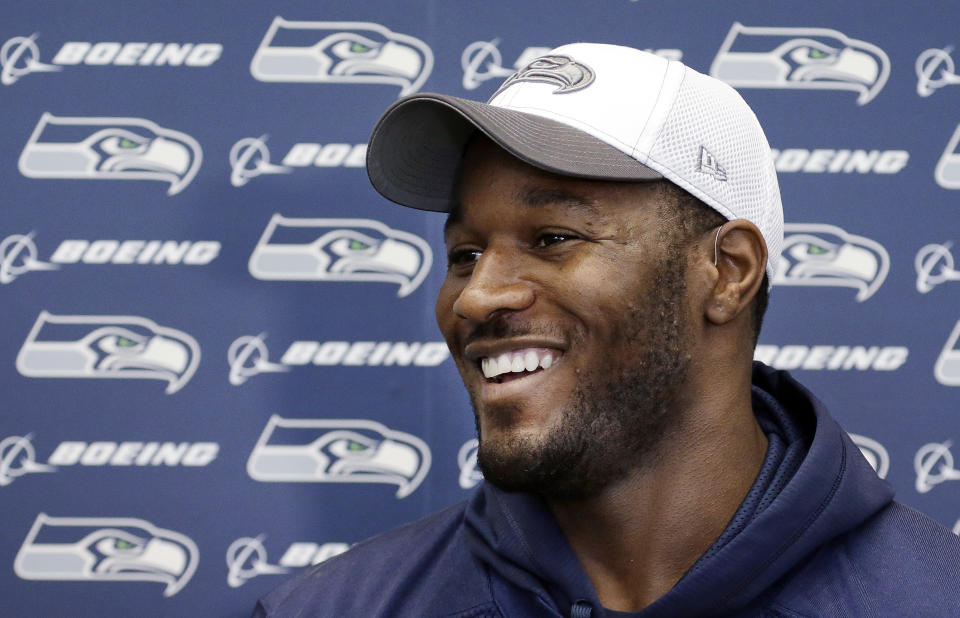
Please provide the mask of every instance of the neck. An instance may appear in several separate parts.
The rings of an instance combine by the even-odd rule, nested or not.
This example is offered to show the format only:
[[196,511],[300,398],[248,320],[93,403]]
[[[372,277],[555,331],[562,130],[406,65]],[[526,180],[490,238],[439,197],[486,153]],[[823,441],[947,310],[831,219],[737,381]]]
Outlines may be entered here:
[[747,385],[739,390],[740,398],[707,398],[707,404],[685,408],[681,425],[659,445],[656,453],[642,469],[637,469],[589,499],[573,502],[550,502],[550,507],[592,583],[604,608],[621,611],[638,611],[665,594],[718,538],[747,494],[761,467],[766,453],[767,441],[752,412],[748,376]]

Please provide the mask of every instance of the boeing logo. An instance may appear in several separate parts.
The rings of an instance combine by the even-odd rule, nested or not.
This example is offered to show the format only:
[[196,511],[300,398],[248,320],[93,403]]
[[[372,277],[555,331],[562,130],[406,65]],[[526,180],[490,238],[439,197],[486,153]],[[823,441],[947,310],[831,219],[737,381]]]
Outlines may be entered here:
[[235,187],[245,186],[251,179],[267,174],[289,174],[296,168],[302,168],[310,166],[321,168],[334,168],[338,167],[361,168],[365,166],[367,144],[330,143],[324,144],[309,142],[299,142],[293,145],[280,164],[272,164],[270,153],[266,145],[267,135],[256,138],[244,138],[235,143],[230,152],[229,157],[231,169],[231,184]]
[[901,346],[819,345],[786,345],[782,346],[762,344],[755,347],[754,359],[781,370],[818,370],[843,371],[856,370],[893,371],[899,369],[906,361],[909,355],[908,348]]
[[897,174],[908,164],[910,156],[909,151],[896,149],[891,150],[835,149],[818,148],[813,150],[801,148],[770,149],[777,172],[784,173],[839,173],[850,174],[855,172],[861,174],[873,173],[880,174]]
[[36,452],[32,442],[32,433],[25,436],[10,436],[0,441],[0,487],[8,486],[18,478],[31,473],[47,473],[71,466],[92,467],[147,467],[203,467],[209,465],[219,454],[219,444],[212,442],[181,442],[97,441],[93,442],[75,441],[63,441],[58,444],[45,463],[37,463]]
[[483,476],[477,466],[477,454],[479,443],[478,439],[474,438],[465,442],[459,449],[457,459],[460,472],[458,481],[459,485],[462,489],[470,489],[476,486],[483,480]]
[[365,166],[365,160],[367,149],[367,143],[350,144],[346,143],[331,143],[323,144],[308,142],[301,142],[294,145],[283,159],[283,164],[287,166],[296,167],[314,166],[323,168],[340,167],[360,168]]
[[32,178],[132,180],[150,180],[170,183],[167,195],[175,195],[184,189],[194,178],[202,162],[202,148],[192,137],[184,133],[161,127],[151,121],[141,118],[119,117],[60,117],[44,113],[31,135],[18,160],[19,171],[25,176]]
[[0,487],[8,486],[16,479],[26,474],[34,473],[53,472],[57,470],[55,466],[38,463],[36,459],[36,454],[31,441],[32,435],[22,436],[11,436],[0,441]]
[[264,575],[285,574],[296,568],[318,564],[347,551],[350,547],[347,543],[331,542],[319,544],[311,542],[292,542],[276,565],[268,562],[266,549],[263,542],[266,535],[260,535],[256,537],[242,537],[234,541],[227,549],[226,560],[228,568],[227,582],[230,587],[237,588],[253,577]]
[[13,234],[0,241],[0,284],[9,284],[22,275],[32,271],[46,271],[59,269],[57,265],[37,260],[38,250],[33,240],[35,233],[31,232],[27,234]]
[[384,84],[399,86],[401,96],[416,92],[428,78],[433,68],[433,52],[423,41],[408,35],[393,32],[379,24],[368,22],[290,21],[276,16],[251,61],[250,72],[258,81],[273,82]]
[[404,297],[416,290],[425,278],[432,263],[432,252],[428,244],[420,237],[407,232],[393,229],[376,220],[354,219],[292,218],[274,214],[250,257],[248,265],[250,274],[258,279],[269,280],[379,282],[398,284],[398,297]]
[[266,550],[263,545],[264,535],[256,537],[242,537],[234,541],[228,548],[226,554],[226,561],[228,569],[227,582],[231,588],[237,588],[243,585],[248,580],[259,575],[278,574],[288,573],[290,569],[268,563]]
[[948,386],[960,386],[960,344],[960,320],[958,320],[948,338],[934,366],[934,375],[936,380],[941,384]]
[[35,33],[29,37],[17,36],[6,41],[0,49],[0,83],[9,86],[30,73],[60,71],[63,66],[73,66],[83,64],[89,66],[161,66],[165,65],[174,66],[203,67],[210,66],[220,58],[223,46],[215,43],[162,43],[130,42],[122,44],[118,42],[96,42],[72,41],[64,43],[53,59],[51,64],[40,62],[40,53],[36,41],[38,35]]
[[849,435],[852,440],[866,460],[877,473],[880,478],[886,478],[889,470],[890,462],[889,454],[883,445],[877,441],[865,436],[851,433]]
[[56,581],[139,581],[165,584],[163,594],[166,598],[175,595],[190,581],[197,567],[199,552],[195,543],[185,535],[171,530],[162,529],[143,519],[110,517],[53,517],[40,512],[15,557],[14,571],[22,579]]
[[955,66],[951,55],[953,48],[947,47],[942,49],[936,48],[927,49],[920,54],[915,63],[915,69],[917,76],[917,94],[922,97],[927,97],[931,95],[938,89],[948,85],[960,84],[960,77],[955,72]]
[[960,143],[960,124],[958,124],[939,160],[935,169],[935,179],[938,185],[945,189],[955,190],[960,188],[960,154],[957,150]]
[[200,349],[195,339],[182,331],[158,325],[151,320],[137,316],[57,315],[41,311],[16,358],[16,368],[21,375],[37,378],[97,378],[162,380],[167,382],[166,393],[171,394],[180,390],[192,377],[200,361]]
[[960,471],[954,467],[954,461],[950,449],[952,444],[949,440],[941,443],[929,443],[922,446],[917,452],[914,459],[914,467],[916,474],[915,490],[919,493],[927,493],[937,485],[947,481],[960,480]]
[[228,349],[227,358],[230,369],[229,374],[229,383],[236,386],[244,384],[250,377],[267,372],[284,372],[289,370],[288,366],[270,362],[267,348],[264,342],[265,332],[255,336],[243,336],[236,339]]
[[228,156],[231,169],[230,181],[233,187],[243,187],[251,179],[264,174],[284,174],[293,171],[289,167],[282,165],[277,165],[270,162],[270,155],[266,145],[267,136],[263,135],[258,138],[244,138],[235,143],[231,149]]
[[874,44],[850,38],[836,30],[825,28],[793,27],[749,27],[735,21],[711,65],[710,75],[739,88],[844,90],[857,92],[857,104],[863,105],[872,101],[884,86],[889,76],[890,62],[885,52]]
[[14,84],[23,76],[36,72],[51,72],[60,71],[61,67],[41,62],[39,49],[36,43],[37,32],[28,37],[18,36],[7,40],[0,49],[0,64],[2,68],[0,72],[0,83],[7,86]]
[[915,258],[914,264],[917,275],[916,286],[917,291],[924,294],[929,292],[937,285],[951,281],[960,281],[960,272],[954,268],[954,259],[951,252],[952,243],[947,242],[942,244],[933,243],[926,245],[919,250]]
[[397,485],[396,498],[405,498],[419,487],[430,468],[431,452],[426,443],[414,435],[390,429],[375,421],[355,419],[289,419],[274,415],[269,420],[248,459],[247,470],[251,478],[264,482],[382,483]]
[[431,367],[439,365],[449,357],[449,350],[444,342],[423,342],[327,341],[323,342],[304,340],[295,341],[290,344],[278,363],[269,361],[269,352],[265,343],[266,333],[254,336],[246,335],[237,338],[228,349],[229,381],[233,386],[240,386],[252,377],[264,373],[279,373],[288,371],[292,367],[311,364],[317,366],[404,366]]
[[34,241],[35,231],[27,234],[13,234],[0,241],[0,285],[9,284],[27,272],[58,270],[62,264],[110,264],[143,265],[147,264],[188,265],[207,265],[219,255],[221,245],[219,241],[159,241],[102,239],[91,241],[80,239],[62,240],[46,262],[37,259],[38,251]]
[[322,342],[301,340],[292,342],[282,357],[281,362],[286,365],[301,365],[312,364],[320,366],[342,365],[347,366],[408,366],[431,367],[439,365],[449,357],[449,349],[443,341],[427,342],[384,342],[362,341],[353,342],[339,341],[328,341]]
[[877,242],[865,237],[851,234],[836,226],[824,224],[793,224],[784,224],[784,242],[777,272],[774,278],[775,285],[800,286],[847,287],[857,289],[856,300],[862,302],[870,298],[884,282],[889,271],[890,259],[886,249]]

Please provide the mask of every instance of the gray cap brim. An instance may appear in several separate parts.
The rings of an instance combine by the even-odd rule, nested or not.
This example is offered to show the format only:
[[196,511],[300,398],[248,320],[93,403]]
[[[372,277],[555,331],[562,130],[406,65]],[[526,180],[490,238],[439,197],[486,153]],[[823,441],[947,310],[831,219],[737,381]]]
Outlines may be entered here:
[[457,175],[466,144],[475,131],[479,130],[509,153],[532,166],[561,175],[583,178],[622,181],[648,181],[662,178],[661,174],[643,165],[619,150],[578,129],[543,117],[440,94],[420,93],[397,101],[383,115],[374,129],[368,148],[366,166],[373,187],[386,198],[399,204],[422,210],[448,212],[455,201]]

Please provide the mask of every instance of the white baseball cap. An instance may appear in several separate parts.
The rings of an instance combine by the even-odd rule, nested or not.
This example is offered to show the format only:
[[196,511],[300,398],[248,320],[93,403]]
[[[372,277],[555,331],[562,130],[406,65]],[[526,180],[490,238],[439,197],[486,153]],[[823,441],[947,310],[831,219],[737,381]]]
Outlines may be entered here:
[[689,192],[730,220],[747,219],[759,227],[768,249],[768,281],[773,281],[783,241],[783,212],[777,180],[768,142],[753,112],[739,94],[727,84],[675,62],[633,48],[603,44],[577,43],[558,47],[511,75],[486,104],[441,94],[421,93],[398,100],[383,115],[372,133],[367,153],[367,172],[375,189],[390,200],[417,209],[448,212],[454,203],[457,177],[467,140],[478,129],[511,154],[537,168],[567,176],[616,181],[647,181],[665,178]]

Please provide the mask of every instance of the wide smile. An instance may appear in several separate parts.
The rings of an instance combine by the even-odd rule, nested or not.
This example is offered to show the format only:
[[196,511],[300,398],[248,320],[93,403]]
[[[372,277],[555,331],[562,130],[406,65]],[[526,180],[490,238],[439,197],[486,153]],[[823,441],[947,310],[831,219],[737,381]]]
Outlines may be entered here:
[[534,348],[521,348],[505,351],[499,354],[479,358],[477,362],[484,377],[488,383],[500,384],[529,376],[549,369],[557,363],[563,355],[562,351],[552,348]]

